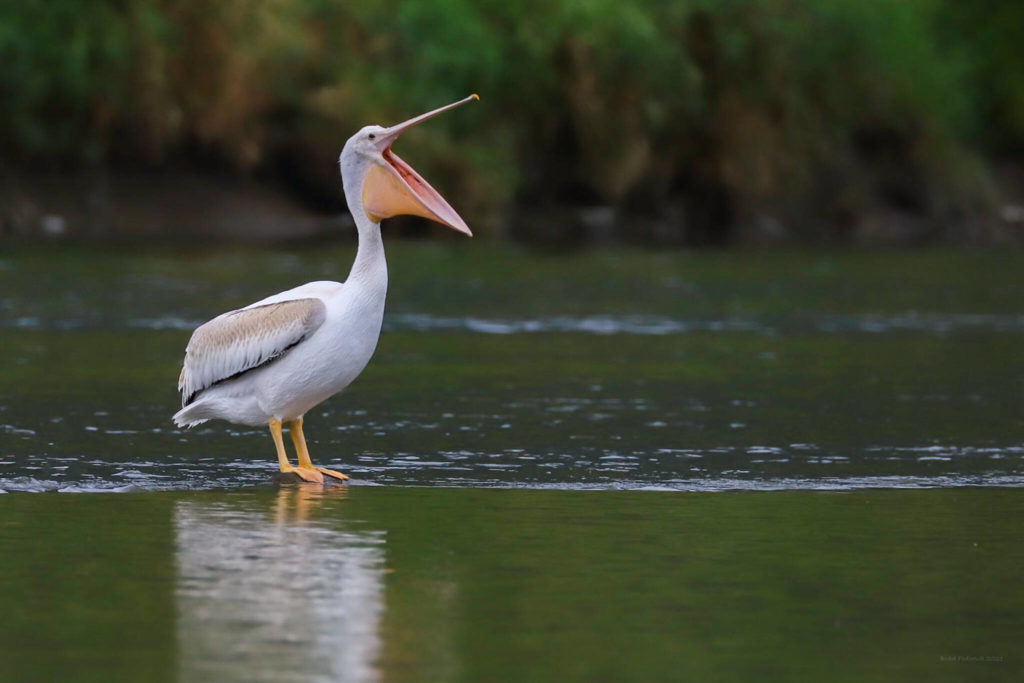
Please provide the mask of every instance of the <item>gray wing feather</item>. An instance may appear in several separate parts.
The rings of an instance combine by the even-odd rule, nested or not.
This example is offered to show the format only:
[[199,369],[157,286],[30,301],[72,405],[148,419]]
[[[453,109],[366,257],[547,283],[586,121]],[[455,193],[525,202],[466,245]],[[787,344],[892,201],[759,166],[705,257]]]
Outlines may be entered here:
[[304,298],[240,309],[223,314],[197,328],[189,341],[178,385],[184,407],[190,404],[199,393],[213,385],[270,362],[286,353],[321,326],[326,316],[326,307],[319,298]]

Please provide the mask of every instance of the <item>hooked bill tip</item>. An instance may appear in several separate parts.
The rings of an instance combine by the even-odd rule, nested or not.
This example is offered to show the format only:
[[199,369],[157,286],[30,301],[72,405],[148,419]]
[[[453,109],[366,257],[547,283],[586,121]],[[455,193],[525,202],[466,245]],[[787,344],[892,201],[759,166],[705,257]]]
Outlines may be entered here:
[[479,101],[480,99],[479,95],[475,93],[474,93],[470,95],[470,98]]

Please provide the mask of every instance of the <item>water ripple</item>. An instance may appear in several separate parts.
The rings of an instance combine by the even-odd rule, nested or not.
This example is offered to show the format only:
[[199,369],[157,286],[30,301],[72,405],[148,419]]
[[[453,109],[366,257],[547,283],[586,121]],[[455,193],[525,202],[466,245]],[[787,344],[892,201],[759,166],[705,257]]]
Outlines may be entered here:
[[[511,449],[498,452],[465,449],[430,452],[365,452],[344,462],[324,460],[324,465],[350,473],[355,485],[479,487],[563,489],[664,489],[682,491],[771,490],[837,490],[867,488],[915,488],[1024,485],[1024,444],[995,447],[944,445],[876,447],[838,452],[810,444],[795,443],[789,446],[716,447],[701,449],[636,449],[582,448],[573,453]],[[0,462],[0,492],[82,492],[237,488],[288,482],[290,478],[277,472],[274,464],[267,460],[175,457],[151,461],[111,462],[96,458],[77,462],[65,457],[41,456],[27,462]],[[904,468],[915,462],[931,470],[909,476]],[[12,476],[2,477],[7,467]]]
[[[650,315],[608,315],[521,317],[443,316],[421,313],[392,314],[385,317],[385,330],[420,332],[447,331],[500,335],[548,333],[570,333],[604,335],[676,335],[692,333],[751,333],[771,335],[787,332],[816,332],[825,334],[915,332],[939,335],[967,331],[1024,333],[1024,315],[970,314],[930,314],[911,311],[897,314],[860,314],[804,313],[792,316],[731,316],[715,318]],[[156,317],[98,318],[91,316],[48,317],[37,315],[13,316],[0,321],[0,328],[69,330],[114,327],[137,329],[191,331],[204,322],[201,317],[173,314]]]

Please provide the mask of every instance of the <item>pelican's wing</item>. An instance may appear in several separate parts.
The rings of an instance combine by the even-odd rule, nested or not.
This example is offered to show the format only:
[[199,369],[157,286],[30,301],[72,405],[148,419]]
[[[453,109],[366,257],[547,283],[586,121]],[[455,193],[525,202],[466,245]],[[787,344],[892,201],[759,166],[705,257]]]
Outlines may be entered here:
[[250,307],[225,313],[197,328],[189,341],[178,385],[184,407],[190,404],[198,393],[215,384],[270,362],[279,357],[312,334],[325,321],[326,307],[319,298],[304,298]]

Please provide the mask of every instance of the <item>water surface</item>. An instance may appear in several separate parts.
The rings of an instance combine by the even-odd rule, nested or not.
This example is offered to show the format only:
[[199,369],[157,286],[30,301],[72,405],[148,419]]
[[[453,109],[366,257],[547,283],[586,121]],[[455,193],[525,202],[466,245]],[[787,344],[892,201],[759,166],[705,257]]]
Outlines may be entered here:
[[298,485],[233,492],[211,491],[79,496],[11,494],[0,498],[0,545],[6,549],[0,570],[0,677],[4,680],[334,681],[339,680],[908,680],[1020,680],[1024,603],[1019,573],[1024,554],[1020,525],[1024,500],[1015,489],[955,489],[916,491],[675,493],[375,487],[314,487]]
[[[557,488],[781,489],[983,485],[1017,486],[1024,482],[1024,353],[1024,255],[991,252],[679,254],[593,252],[571,257],[471,245],[436,245],[389,243],[391,282],[384,332],[375,360],[350,389],[307,415],[307,434],[315,458],[366,483]],[[47,490],[229,488],[269,482],[275,469],[273,448],[264,430],[212,423],[188,431],[169,422],[178,402],[174,388],[185,343],[193,327],[220,312],[308,280],[344,276],[353,250],[336,248],[316,251],[116,252],[21,250],[0,259],[0,490]]]
[[392,281],[384,334],[373,363],[349,390],[307,415],[306,431],[315,461],[353,475],[353,486],[308,486],[280,476],[266,431],[214,423],[187,431],[173,427],[176,377],[192,327],[216,314],[308,280],[344,277],[353,249],[185,252],[23,248],[0,254],[0,450],[0,498],[0,680],[362,681],[367,680],[1020,680],[1022,675],[1024,514],[1024,255],[994,253],[712,253],[590,252],[573,258],[476,245],[388,244]]

